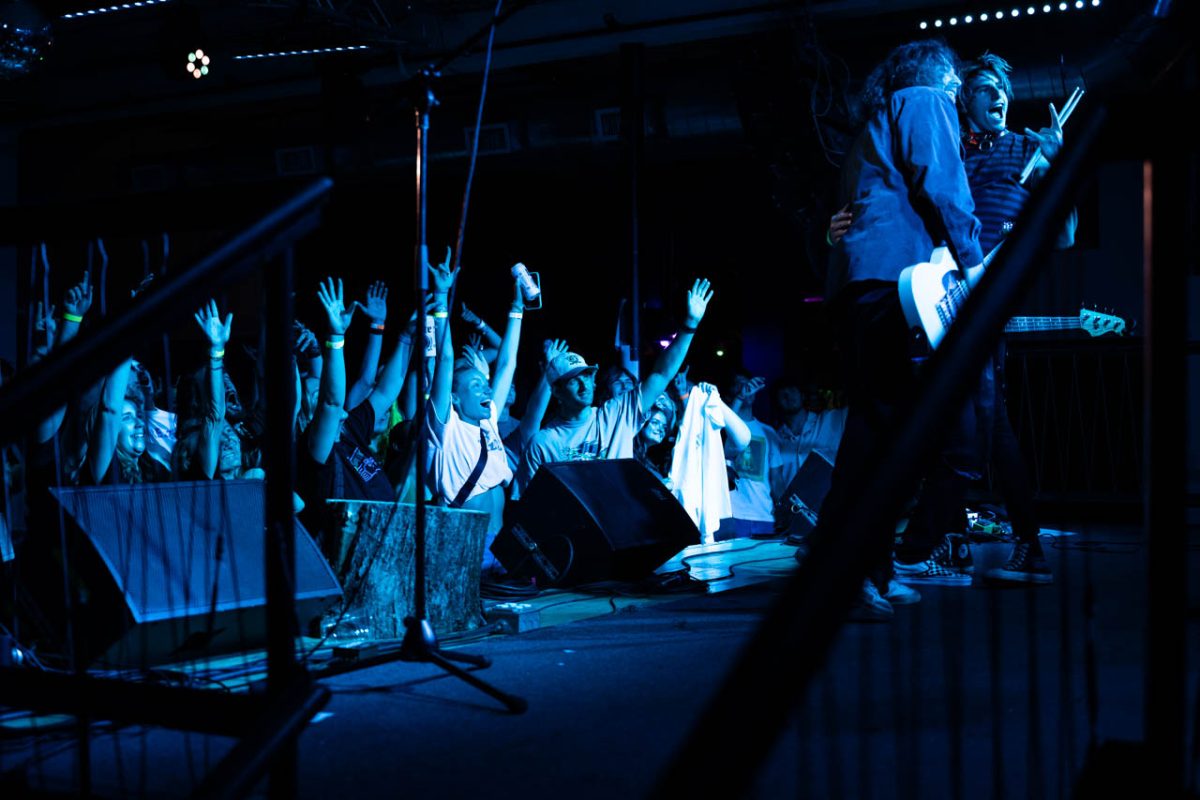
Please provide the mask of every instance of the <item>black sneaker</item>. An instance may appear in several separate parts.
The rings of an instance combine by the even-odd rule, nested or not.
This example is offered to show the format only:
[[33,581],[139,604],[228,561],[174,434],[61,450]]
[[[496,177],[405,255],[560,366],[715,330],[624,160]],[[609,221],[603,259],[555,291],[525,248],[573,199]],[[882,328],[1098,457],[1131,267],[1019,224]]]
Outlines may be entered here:
[[950,570],[970,575],[974,573],[974,564],[967,536],[962,534],[946,534],[942,541],[931,553],[930,560],[941,566]]
[[983,574],[986,580],[997,583],[1040,584],[1049,584],[1053,582],[1053,575],[1046,562],[1040,549],[1029,543],[1017,543],[1007,562],[1001,567],[988,570]]

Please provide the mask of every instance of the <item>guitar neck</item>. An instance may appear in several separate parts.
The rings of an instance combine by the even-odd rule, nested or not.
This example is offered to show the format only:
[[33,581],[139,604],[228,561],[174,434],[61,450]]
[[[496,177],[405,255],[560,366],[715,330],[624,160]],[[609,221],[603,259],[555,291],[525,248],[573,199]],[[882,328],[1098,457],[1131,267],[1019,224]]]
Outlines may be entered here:
[[1005,332],[1030,332],[1081,329],[1081,323],[1079,317],[1061,317],[1051,316],[1047,317],[1033,316],[1014,317],[1005,326]]

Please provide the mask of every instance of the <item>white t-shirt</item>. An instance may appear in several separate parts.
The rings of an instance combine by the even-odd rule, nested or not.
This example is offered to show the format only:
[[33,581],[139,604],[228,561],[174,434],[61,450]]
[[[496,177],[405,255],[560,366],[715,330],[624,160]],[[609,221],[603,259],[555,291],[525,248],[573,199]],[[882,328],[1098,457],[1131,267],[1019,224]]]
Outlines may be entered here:
[[725,428],[723,412],[719,409],[719,393],[707,394],[697,385],[690,392],[682,417],[679,434],[675,445],[670,476],[673,493],[700,530],[704,544],[712,541],[721,519],[732,517],[730,498],[721,431]]
[[578,420],[560,421],[541,429],[533,438],[523,455],[517,477],[517,488],[522,495],[541,464],[568,461],[622,459],[634,458],[633,446],[635,435],[646,419],[641,409],[642,396],[639,386],[630,391],[612,399],[598,407],[592,407]]
[[740,520],[773,522],[773,501],[769,479],[769,468],[772,463],[778,463],[778,437],[774,429],[755,419],[746,421],[752,436],[749,446],[731,463],[738,474],[737,487],[730,494],[733,517]]
[[434,493],[448,503],[454,500],[476,466],[481,451],[480,434],[482,430],[486,440],[488,453],[486,464],[469,497],[475,497],[495,487],[506,485],[512,480],[513,474],[508,464],[505,448],[497,430],[498,405],[492,403],[490,419],[481,421],[478,427],[462,420],[451,404],[448,419],[443,423],[437,416],[431,404],[426,415],[430,449],[430,484]]

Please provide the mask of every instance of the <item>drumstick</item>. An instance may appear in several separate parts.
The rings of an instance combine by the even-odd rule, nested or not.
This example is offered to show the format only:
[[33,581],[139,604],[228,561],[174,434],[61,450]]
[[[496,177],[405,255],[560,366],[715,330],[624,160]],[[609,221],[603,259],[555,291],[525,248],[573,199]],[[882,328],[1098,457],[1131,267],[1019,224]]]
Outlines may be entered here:
[[[1081,99],[1085,91],[1081,86],[1077,86],[1068,99],[1059,115],[1059,121],[1060,125],[1064,124],[1073,112]],[[1023,184],[1027,181],[1038,164],[1038,162],[1044,158],[1039,147],[1025,167],[1021,175],[1019,183]]]

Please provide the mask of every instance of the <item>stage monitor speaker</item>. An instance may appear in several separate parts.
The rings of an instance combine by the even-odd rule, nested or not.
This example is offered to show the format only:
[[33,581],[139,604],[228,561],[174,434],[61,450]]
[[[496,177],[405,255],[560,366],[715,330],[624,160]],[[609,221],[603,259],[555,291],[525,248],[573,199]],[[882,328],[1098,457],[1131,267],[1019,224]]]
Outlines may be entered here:
[[780,509],[783,534],[790,536],[805,536],[815,528],[822,503],[831,485],[833,466],[820,454],[812,452],[806,459],[789,484],[784,494]]
[[634,580],[644,577],[689,545],[699,543],[699,531],[677,499],[639,462],[631,459],[551,463],[542,465],[521,498],[510,522],[490,547],[507,571],[517,577],[535,577],[541,585],[567,586],[609,579]]
[[[81,604],[74,617],[77,644],[84,646],[86,662],[137,666],[184,660],[205,654],[262,647],[266,637],[266,595],[264,561],[264,482],[251,480],[209,481],[51,489],[68,516],[68,538],[73,578],[80,588]],[[297,521],[295,555],[296,614],[301,633],[308,622],[321,616],[341,595],[340,585],[310,536]],[[66,612],[63,599],[62,562],[58,534],[47,529],[31,543],[28,566],[37,577],[22,579],[31,590],[41,618],[61,637],[65,632]]]

